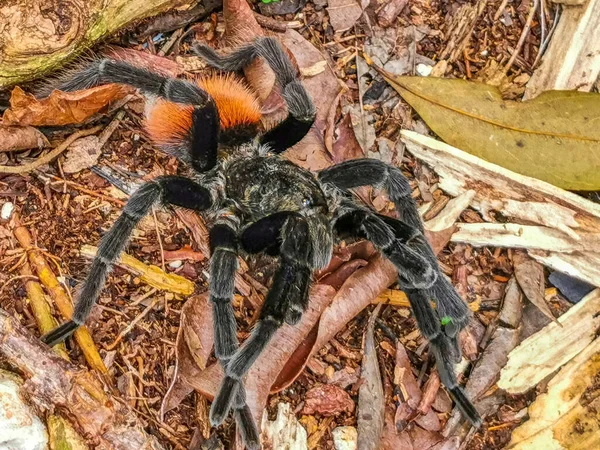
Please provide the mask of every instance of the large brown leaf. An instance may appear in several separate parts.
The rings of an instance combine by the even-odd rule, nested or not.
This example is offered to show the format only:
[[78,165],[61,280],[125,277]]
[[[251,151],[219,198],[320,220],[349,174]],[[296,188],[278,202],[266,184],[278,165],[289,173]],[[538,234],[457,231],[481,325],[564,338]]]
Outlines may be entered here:
[[565,91],[550,91],[526,102],[504,101],[497,87],[468,81],[421,77],[396,77],[380,68],[375,67],[383,76],[419,114],[437,135],[448,143],[481,158],[514,171],[518,173],[543,180],[565,189],[576,190],[600,190],[600,127],[596,124],[600,117],[600,94]]
[[75,92],[66,92],[54,91],[47,98],[37,99],[34,95],[26,93],[20,87],[15,87],[10,97],[10,108],[3,114],[3,124],[8,125],[59,126],[81,123],[95,114],[101,112],[111,103],[122,98],[131,90],[118,85],[111,84]]

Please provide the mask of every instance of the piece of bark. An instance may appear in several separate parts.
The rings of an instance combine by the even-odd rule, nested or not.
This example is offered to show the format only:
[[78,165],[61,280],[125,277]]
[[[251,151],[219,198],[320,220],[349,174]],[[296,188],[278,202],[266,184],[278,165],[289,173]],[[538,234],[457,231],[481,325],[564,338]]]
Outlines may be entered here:
[[[523,292],[529,301],[539,308],[549,319],[556,320],[550,308],[545,299],[545,279],[543,266],[539,263],[530,259],[524,254],[522,258],[516,258],[517,253],[513,259],[515,262],[515,270],[514,274]],[[523,261],[516,262],[520,259]]]
[[296,416],[289,403],[282,403],[277,404],[277,415],[274,421],[269,421],[267,413],[263,415],[261,427],[261,435],[263,448],[294,450],[307,450],[307,432],[296,418]]
[[187,0],[112,0],[88,2],[81,0],[73,0],[66,2],[39,0],[6,0],[0,7],[0,23],[5,24],[0,30],[0,41],[4,43],[0,48],[0,87],[5,87],[31,80],[60,67],[100,40],[133,22],[159,14],[171,8],[182,7],[191,3]]
[[355,406],[354,402],[348,393],[336,385],[330,385],[329,384],[316,386],[308,390],[304,396],[304,405],[302,413],[310,415],[319,414],[323,416],[335,416],[345,411],[352,412]]
[[392,26],[394,22],[397,17],[402,11],[407,4],[409,0],[391,0],[384,5],[380,10],[377,15],[377,20],[380,26],[385,28]]
[[406,130],[402,134],[402,138],[408,149],[413,155],[434,169],[440,177],[439,187],[451,195],[457,196],[471,189],[477,192],[471,203],[472,207],[480,212],[485,221],[494,222],[495,212],[530,225],[521,225],[516,223],[498,224],[459,224],[459,229],[453,236],[453,240],[482,245],[517,247],[527,248],[530,255],[540,263],[592,284],[597,284],[600,277],[600,257],[598,253],[600,229],[600,205],[539,180],[517,174],[431,138]]
[[548,384],[547,391],[538,397],[528,408],[529,420],[513,431],[511,441],[507,448],[517,450],[539,449],[574,450],[582,450],[600,448],[600,395],[598,381],[600,377],[600,340],[596,339],[560,370]]
[[155,437],[146,433],[143,425],[130,407],[112,398],[106,391],[105,386],[90,372],[82,370],[61,358],[29,332],[7,313],[0,309],[0,354],[8,365],[18,370],[27,379],[23,390],[31,403],[42,410],[49,411],[59,410],[65,412],[76,428],[87,440],[90,445],[108,449],[137,450],[160,450],[164,449]]
[[526,88],[523,100],[532,98],[547,90],[571,90],[590,91],[600,74],[600,0],[589,0],[577,6],[565,6],[562,12],[557,26],[541,64],[534,72]]
[[512,394],[523,393],[570,360],[588,345],[596,338],[596,331],[600,325],[600,315],[597,314],[600,309],[600,289],[596,289],[580,302],[558,318],[558,323],[552,322],[537,333],[529,337],[510,353],[508,362],[502,370],[498,386]]

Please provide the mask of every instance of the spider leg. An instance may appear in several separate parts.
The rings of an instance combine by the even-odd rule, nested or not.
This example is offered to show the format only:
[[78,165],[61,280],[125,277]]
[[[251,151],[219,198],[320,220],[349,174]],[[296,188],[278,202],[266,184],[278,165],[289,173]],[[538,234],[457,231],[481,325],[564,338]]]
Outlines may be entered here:
[[[329,184],[344,190],[366,185],[385,187],[390,198],[394,203],[402,221],[424,233],[424,228],[415,203],[412,198],[410,186],[407,180],[399,169],[376,159],[367,158],[347,161],[333,166],[320,172],[318,178],[323,183]],[[439,316],[451,319],[453,326],[447,329],[455,336],[468,323],[470,312],[467,306],[444,276],[438,276],[436,283],[430,288],[432,297],[436,302]],[[434,263],[437,269],[437,258],[428,243],[421,247],[422,254]]]
[[211,193],[204,187],[187,178],[176,176],[162,176],[143,185],[130,197],[121,214],[109,231],[104,235],[92,264],[88,275],[79,294],[72,319],[42,337],[43,341],[48,345],[53,346],[62,341],[85,322],[97,300],[114,263],[119,257],[125,246],[134,228],[156,203],[170,204],[200,211],[206,210],[212,205]]
[[[164,149],[192,165],[197,171],[204,172],[214,167],[216,163],[220,123],[219,114],[215,104],[211,97],[196,84],[182,79],[170,78],[130,64],[126,62],[107,59],[92,60],[87,66],[66,72],[50,83],[40,94],[47,95],[51,89],[57,89],[63,91],[75,91],[111,83],[121,84],[135,87],[147,96],[159,97],[171,102],[193,106],[191,125],[191,129],[187,130],[187,136],[182,136],[170,145],[163,144]],[[162,118],[168,126],[172,117]]]
[[[258,228],[275,233],[280,236],[281,242],[279,252],[281,265],[275,274],[273,284],[266,298],[259,316],[259,320],[251,335],[233,356],[227,365],[226,374],[219,392],[213,402],[210,416],[212,425],[222,423],[233,401],[232,397],[235,393],[231,388],[235,382],[243,377],[283,323],[294,324],[298,322],[307,305],[308,293],[311,282],[311,276],[314,269],[312,232],[308,220],[296,213],[278,213],[254,224],[255,228],[248,233],[257,233]],[[277,239],[269,241],[264,239],[264,250]],[[277,224],[285,218],[283,225],[279,229]],[[250,241],[247,235],[242,241]],[[252,250],[261,250],[257,245]]]
[[227,55],[221,56],[208,46],[197,44],[194,47],[195,52],[207,60],[209,65],[224,71],[238,71],[251,63],[258,57],[263,57],[274,72],[282,90],[282,94],[288,109],[288,117],[261,137],[261,143],[269,146],[274,153],[280,153],[291,147],[301,140],[309,131],[316,117],[316,109],[308,93],[296,75],[296,71],[289,58],[276,39],[269,37],[263,37],[257,39],[252,43],[242,47]]
[[397,225],[392,227],[380,216],[365,208],[360,208],[345,201],[340,208],[339,215],[335,221],[335,228],[339,235],[348,234],[364,238],[372,242],[375,246],[379,250],[399,268],[399,275],[406,286],[425,289],[430,287],[436,282],[438,275],[436,263],[423,255],[423,249],[428,247],[426,239],[418,230],[400,221],[396,221]]
[[[467,306],[444,275],[440,272],[436,257],[428,242],[420,238],[415,240],[407,231],[407,225],[417,231],[417,235],[423,235],[424,229],[411,193],[410,185],[399,169],[374,159],[360,159],[345,162],[324,170],[319,175],[319,180],[323,183],[334,186],[342,191],[364,185],[382,186],[386,189],[390,198],[395,204],[402,221],[382,216],[378,216],[394,233],[397,237],[405,236],[407,245],[411,243],[413,247],[437,274],[437,279],[429,286],[415,286],[407,276],[402,274],[405,269],[403,264],[398,265],[394,258],[387,257],[398,266],[400,274],[400,284],[408,297],[420,330],[429,341],[435,355],[441,380],[450,391],[460,409],[473,425],[481,426],[481,418],[458,384],[452,364],[460,359],[460,349],[458,343],[458,332],[467,325],[470,312]],[[342,229],[352,223],[352,217],[341,215],[339,225]],[[367,230],[362,226],[359,230],[365,236]],[[450,319],[449,324],[441,325],[444,319]],[[435,302],[435,310],[430,301]]]

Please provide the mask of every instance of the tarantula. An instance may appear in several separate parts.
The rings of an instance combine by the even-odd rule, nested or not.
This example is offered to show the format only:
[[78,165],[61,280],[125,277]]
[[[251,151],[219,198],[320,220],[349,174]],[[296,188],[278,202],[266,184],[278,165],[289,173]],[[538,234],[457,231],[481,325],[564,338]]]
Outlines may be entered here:
[[[176,155],[191,167],[188,176],[162,176],[143,185],[130,197],[120,216],[103,238],[79,295],[72,319],[43,337],[44,342],[54,346],[85,322],[105,283],[108,273],[124,248],[133,229],[155,204],[174,205],[198,211],[212,224],[209,237],[211,251],[209,292],[214,314],[214,351],[225,371],[225,377],[211,407],[210,419],[213,426],[221,424],[232,407],[243,438],[249,448],[260,448],[258,432],[246,402],[242,379],[283,323],[297,324],[306,308],[313,272],[328,265],[336,239],[349,236],[367,239],[398,268],[400,286],[406,292],[419,327],[434,353],[441,379],[466,417],[477,427],[482,421],[457,382],[452,364],[461,359],[457,336],[468,320],[469,310],[447,279],[440,272],[436,257],[424,235],[424,230],[407,180],[399,169],[375,159],[360,159],[344,162],[314,174],[281,157],[283,152],[297,143],[307,134],[315,119],[316,109],[287,56],[274,38],[261,38],[223,57],[207,46],[195,45],[195,51],[213,67],[222,71],[238,71],[261,56],[274,71],[288,110],[287,118],[270,130],[259,134],[261,114],[255,96],[237,79],[230,76],[218,76],[194,81],[168,78],[123,62],[106,59],[95,61],[60,82],[57,89],[71,91],[107,83],[116,83],[134,86],[152,99],[147,111],[146,126],[148,134],[159,147]],[[279,264],[256,325],[248,339],[239,347],[232,301],[238,257],[262,252],[279,258]],[[402,220],[380,215],[357,202],[350,189],[365,185],[384,187]]]

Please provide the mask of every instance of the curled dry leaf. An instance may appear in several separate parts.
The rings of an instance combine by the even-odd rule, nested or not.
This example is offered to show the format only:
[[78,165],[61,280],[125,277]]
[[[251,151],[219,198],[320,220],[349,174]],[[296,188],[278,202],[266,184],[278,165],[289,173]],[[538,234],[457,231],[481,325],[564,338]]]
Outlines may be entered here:
[[380,447],[380,442],[383,431],[385,408],[385,395],[383,389],[376,348],[376,343],[374,335],[375,322],[383,305],[379,304],[375,309],[369,319],[363,342],[363,359],[361,367],[361,383],[359,388],[358,421],[358,447],[362,450],[376,450]]
[[346,391],[335,385],[326,384],[314,387],[307,391],[304,397],[304,405],[302,413],[310,415],[319,414],[323,416],[333,416],[345,412],[350,412],[354,411],[355,403]]
[[109,84],[75,92],[67,92],[53,91],[47,98],[37,99],[34,95],[26,93],[19,86],[13,89],[10,100],[10,108],[3,114],[3,124],[8,125],[59,126],[74,124],[80,124],[94,115],[105,110],[109,104],[126,96],[132,89],[117,85]]
[[181,249],[170,251],[166,250],[163,252],[164,254],[165,261],[186,260],[198,262],[202,261],[206,259],[205,255],[201,252],[194,251],[192,247],[188,245],[184,245]]
[[358,0],[329,0],[327,9],[329,16],[330,22],[335,32],[341,32],[352,28],[362,14],[363,8]]
[[29,126],[8,126],[0,125],[0,152],[16,151],[36,148],[41,149],[49,145],[47,138],[40,131],[33,127]]
[[352,119],[350,114],[346,114],[342,120],[338,123],[338,135],[337,139],[332,146],[332,153],[331,155],[334,163],[340,163],[347,160],[355,159],[364,157],[364,152],[360,144],[357,139],[352,123]]

